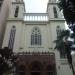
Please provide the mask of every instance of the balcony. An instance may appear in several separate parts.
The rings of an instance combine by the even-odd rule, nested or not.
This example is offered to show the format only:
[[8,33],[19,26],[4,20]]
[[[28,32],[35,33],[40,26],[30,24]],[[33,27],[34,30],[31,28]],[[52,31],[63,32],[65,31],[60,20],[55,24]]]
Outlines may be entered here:
[[48,21],[48,13],[24,13],[24,17],[25,15],[24,20],[25,21]]

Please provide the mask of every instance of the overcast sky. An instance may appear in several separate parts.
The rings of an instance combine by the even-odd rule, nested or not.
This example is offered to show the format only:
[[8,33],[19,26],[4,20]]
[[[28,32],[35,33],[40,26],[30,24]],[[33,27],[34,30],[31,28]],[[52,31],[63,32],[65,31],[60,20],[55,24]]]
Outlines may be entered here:
[[41,13],[39,12],[45,13],[46,12],[48,0],[24,0],[25,4],[26,12],[36,12],[39,13],[37,12]]

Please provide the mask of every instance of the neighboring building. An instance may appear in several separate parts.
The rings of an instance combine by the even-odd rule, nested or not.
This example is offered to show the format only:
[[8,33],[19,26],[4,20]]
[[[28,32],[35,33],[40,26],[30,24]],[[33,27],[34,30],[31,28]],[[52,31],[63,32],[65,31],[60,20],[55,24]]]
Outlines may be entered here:
[[72,70],[69,66],[67,59],[65,58],[60,57],[59,51],[58,50],[54,50],[55,44],[54,45],[53,41],[56,40],[57,36],[60,32],[59,33],[60,29],[65,29],[65,21],[63,17],[62,19],[62,15],[60,11],[59,10],[56,0],[49,0],[47,7],[47,12],[45,13],[26,13],[25,8],[25,6],[23,0],[14,0],[16,1],[12,2],[10,9],[11,7],[11,9],[8,20],[7,20],[6,24],[7,28],[6,26],[5,36],[3,42],[3,47],[10,47],[8,48],[13,49],[14,53],[18,55],[18,57],[16,61],[16,65],[17,67],[16,72],[20,74],[18,75],[74,75],[72,74]]
[[6,27],[6,21],[8,17],[9,13],[10,6],[11,2],[11,0],[0,0],[0,47],[1,49],[3,40]]
[[0,11],[2,6],[4,0],[0,0]]

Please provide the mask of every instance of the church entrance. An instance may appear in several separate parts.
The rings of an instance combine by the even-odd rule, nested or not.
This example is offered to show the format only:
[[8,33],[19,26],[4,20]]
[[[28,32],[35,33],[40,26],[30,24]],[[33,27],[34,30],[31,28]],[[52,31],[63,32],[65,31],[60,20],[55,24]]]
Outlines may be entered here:
[[17,72],[18,74],[16,75],[56,75],[56,69],[55,58],[54,54],[49,55],[51,54],[49,53],[50,54],[46,53],[38,54],[40,53],[36,54],[31,54],[33,55],[29,54],[25,55],[27,54],[23,55],[20,56],[19,54],[17,61],[16,62],[17,68]]
[[31,68],[31,75],[41,75],[41,66],[39,62],[33,62]]
[[21,65],[22,66],[18,67],[18,75],[26,75],[25,66]]
[[41,73],[39,72],[31,72],[31,75],[41,75]]

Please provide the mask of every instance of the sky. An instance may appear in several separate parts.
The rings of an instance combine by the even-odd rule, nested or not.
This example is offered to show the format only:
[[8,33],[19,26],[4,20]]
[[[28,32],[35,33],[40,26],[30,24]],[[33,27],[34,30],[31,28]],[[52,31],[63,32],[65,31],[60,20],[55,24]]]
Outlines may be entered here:
[[[45,13],[46,12],[48,0],[24,0],[25,4],[26,12],[29,13]],[[65,23],[66,29],[68,29],[67,23],[66,25]]]
[[25,4],[26,12],[27,12],[31,13],[29,12],[34,13],[32,12],[37,13],[45,13],[46,12],[48,0],[24,0]]

